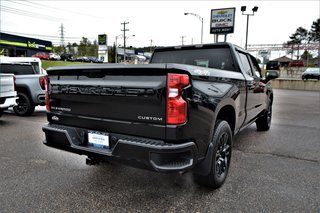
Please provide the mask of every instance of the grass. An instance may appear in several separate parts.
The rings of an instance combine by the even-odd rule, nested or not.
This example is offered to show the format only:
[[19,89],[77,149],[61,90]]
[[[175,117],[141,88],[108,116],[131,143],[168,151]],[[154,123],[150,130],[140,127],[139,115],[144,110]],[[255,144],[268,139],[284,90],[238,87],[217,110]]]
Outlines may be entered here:
[[43,69],[47,69],[48,67],[63,66],[67,66],[79,64],[83,64],[82,62],[78,62],[62,61],[57,61],[45,60],[40,61],[42,62],[42,67]]

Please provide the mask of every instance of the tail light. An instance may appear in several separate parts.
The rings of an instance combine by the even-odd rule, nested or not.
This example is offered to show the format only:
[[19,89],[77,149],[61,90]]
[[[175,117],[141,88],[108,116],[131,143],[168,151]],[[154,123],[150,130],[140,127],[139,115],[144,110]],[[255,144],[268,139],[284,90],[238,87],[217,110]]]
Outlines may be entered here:
[[47,112],[50,112],[50,104],[49,89],[49,79],[47,75],[43,77],[44,85],[45,93],[46,97],[45,98],[46,108]]
[[45,76],[41,76],[40,78],[39,76],[39,81],[40,87],[43,89],[41,90],[45,90]]
[[14,74],[13,78],[14,84],[14,91],[16,91],[16,78]]
[[167,76],[167,124],[169,124],[176,125],[185,123],[187,118],[187,103],[182,97],[182,90],[185,86],[189,85],[189,76],[185,74],[177,74],[169,73]]

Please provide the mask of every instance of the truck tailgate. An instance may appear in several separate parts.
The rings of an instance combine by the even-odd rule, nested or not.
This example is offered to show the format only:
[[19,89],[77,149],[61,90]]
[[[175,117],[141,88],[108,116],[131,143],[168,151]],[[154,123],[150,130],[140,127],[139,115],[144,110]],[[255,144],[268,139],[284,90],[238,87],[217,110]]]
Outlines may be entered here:
[[14,85],[14,81],[13,74],[0,74],[0,98],[10,97],[14,97],[16,95]]
[[131,67],[130,70],[123,67],[111,67],[107,69],[99,69],[99,65],[89,69],[56,70],[48,70],[49,78],[50,108],[51,113],[48,113],[48,120],[52,123],[75,126],[82,128],[125,134],[149,136],[155,138],[165,138],[166,108],[166,72],[164,68],[160,69],[148,66],[139,69]]

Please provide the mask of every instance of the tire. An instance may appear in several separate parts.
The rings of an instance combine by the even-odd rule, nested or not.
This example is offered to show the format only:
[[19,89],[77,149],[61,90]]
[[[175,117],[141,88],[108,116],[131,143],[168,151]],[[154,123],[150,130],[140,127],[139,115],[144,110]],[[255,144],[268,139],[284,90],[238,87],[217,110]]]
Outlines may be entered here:
[[27,116],[31,115],[34,111],[35,110],[35,106],[32,103],[29,97],[24,93],[18,93],[18,95],[17,106],[13,107],[13,109],[16,114],[16,115],[23,116]]
[[0,118],[3,114],[3,109],[0,109]]
[[272,104],[270,100],[269,102],[268,109],[265,111],[263,116],[258,118],[256,121],[256,126],[258,131],[268,131],[270,129],[272,116]]
[[210,167],[210,171],[208,175],[202,175],[194,173],[194,178],[196,182],[200,185],[206,186],[211,188],[216,189],[222,186],[226,180],[231,161],[232,141],[232,133],[229,125],[225,120],[220,120],[216,122],[214,134],[211,142],[213,145],[213,150],[211,163]]

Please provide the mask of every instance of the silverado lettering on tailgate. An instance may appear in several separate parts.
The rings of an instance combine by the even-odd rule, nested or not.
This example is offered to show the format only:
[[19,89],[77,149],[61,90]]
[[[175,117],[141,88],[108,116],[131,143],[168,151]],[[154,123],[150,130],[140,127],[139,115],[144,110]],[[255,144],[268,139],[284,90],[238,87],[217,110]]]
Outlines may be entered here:
[[115,87],[92,86],[75,85],[52,85],[51,88],[51,93],[56,94],[74,94],[91,95],[112,96],[143,96],[154,95],[155,93],[154,89],[135,88]]

